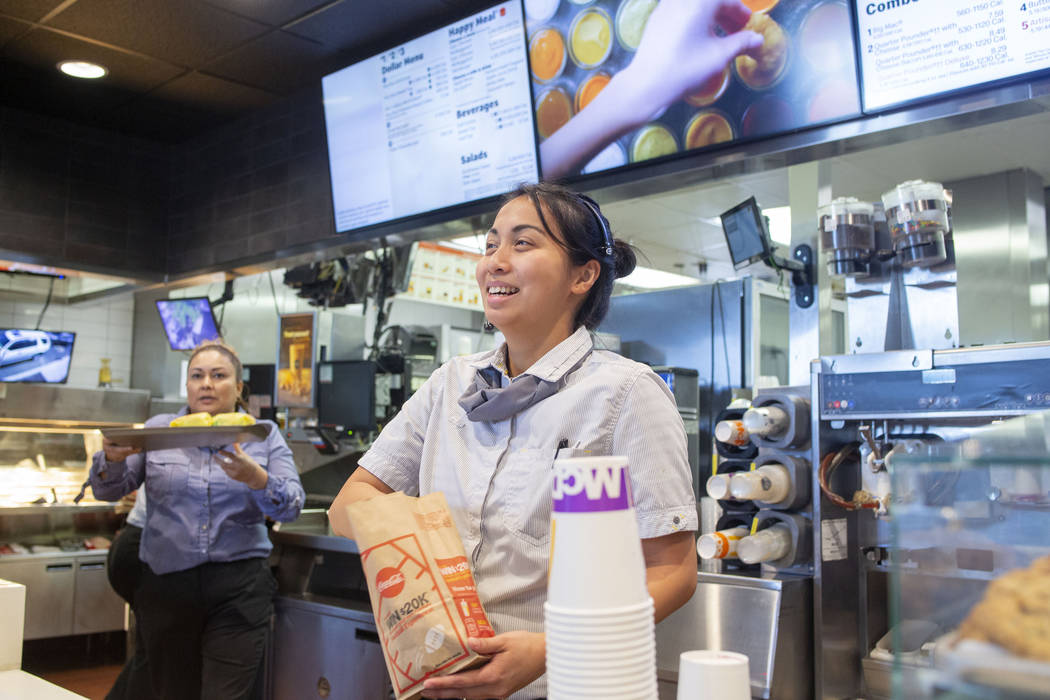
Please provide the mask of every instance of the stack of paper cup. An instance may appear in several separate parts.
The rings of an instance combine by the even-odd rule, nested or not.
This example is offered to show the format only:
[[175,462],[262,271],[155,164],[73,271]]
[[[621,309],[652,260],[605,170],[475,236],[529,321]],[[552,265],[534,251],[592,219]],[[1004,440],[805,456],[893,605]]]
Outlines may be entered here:
[[550,567],[545,619],[548,697],[553,700],[601,698],[605,700],[655,700],[657,696],[653,602],[647,591],[644,564],[625,457],[588,457],[556,460],[554,464],[553,509]]

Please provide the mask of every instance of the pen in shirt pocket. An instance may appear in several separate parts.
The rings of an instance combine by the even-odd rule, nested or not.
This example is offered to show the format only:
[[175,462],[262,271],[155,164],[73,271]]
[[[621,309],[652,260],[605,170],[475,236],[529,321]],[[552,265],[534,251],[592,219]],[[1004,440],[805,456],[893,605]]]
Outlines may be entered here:
[[561,450],[568,447],[568,439],[562,438],[559,442],[554,455],[554,458],[556,461]]

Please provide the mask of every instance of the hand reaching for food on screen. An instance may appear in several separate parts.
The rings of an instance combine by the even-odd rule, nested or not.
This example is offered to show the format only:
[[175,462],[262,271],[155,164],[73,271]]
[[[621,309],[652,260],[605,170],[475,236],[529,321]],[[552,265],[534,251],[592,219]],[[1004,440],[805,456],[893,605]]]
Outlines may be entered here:
[[553,180],[575,172],[615,139],[649,121],[674,102],[702,89],[704,85],[722,73],[730,61],[743,54],[762,47],[763,35],[744,29],[752,13],[740,0],[661,0],[649,17],[636,53],[630,64],[614,76],[589,104],[541,144],[540,151],[544,179]]

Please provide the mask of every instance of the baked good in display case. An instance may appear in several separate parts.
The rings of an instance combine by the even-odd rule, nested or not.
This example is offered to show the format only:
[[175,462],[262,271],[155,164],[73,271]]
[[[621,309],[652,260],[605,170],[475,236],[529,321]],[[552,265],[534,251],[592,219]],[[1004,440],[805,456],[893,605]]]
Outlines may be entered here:
[[990,583],[983,598],[973,609],[957,630],[959,640],[968,639],[993,643],[1018,656],[1050,664],[1050,555],[1034,561],[1029,567],[1008,572]]

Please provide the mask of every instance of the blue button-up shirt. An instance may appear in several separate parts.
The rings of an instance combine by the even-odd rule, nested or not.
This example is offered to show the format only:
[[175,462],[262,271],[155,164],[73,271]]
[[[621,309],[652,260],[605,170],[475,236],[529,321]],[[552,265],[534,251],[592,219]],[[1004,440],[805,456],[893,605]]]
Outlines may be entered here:
[[[95,497],[100,500],[115,501],[145,482],[147,496],[147,517],[139,552],[140,558],[157,574],[186,570],[208,562],[226,562],[268,555],[272,548],[265,526],[264,515],[278,521],[292,521],[298,517],[305,496],[291,452],[275,424],[270,421],[260,421],[271,427],[267,440],[241,444],[244,451],[269,473],[266,488],[255,490],[231,478],[223,471],[214,450],[207,448],[188,448],[157,450],[131,455],[124,462],[108,463],[102,451],[95,453],[89,478]],[[175,416],[187,413],[185,408],[178,414],[162,414],[148,419],[145,427],[166,427]]]

